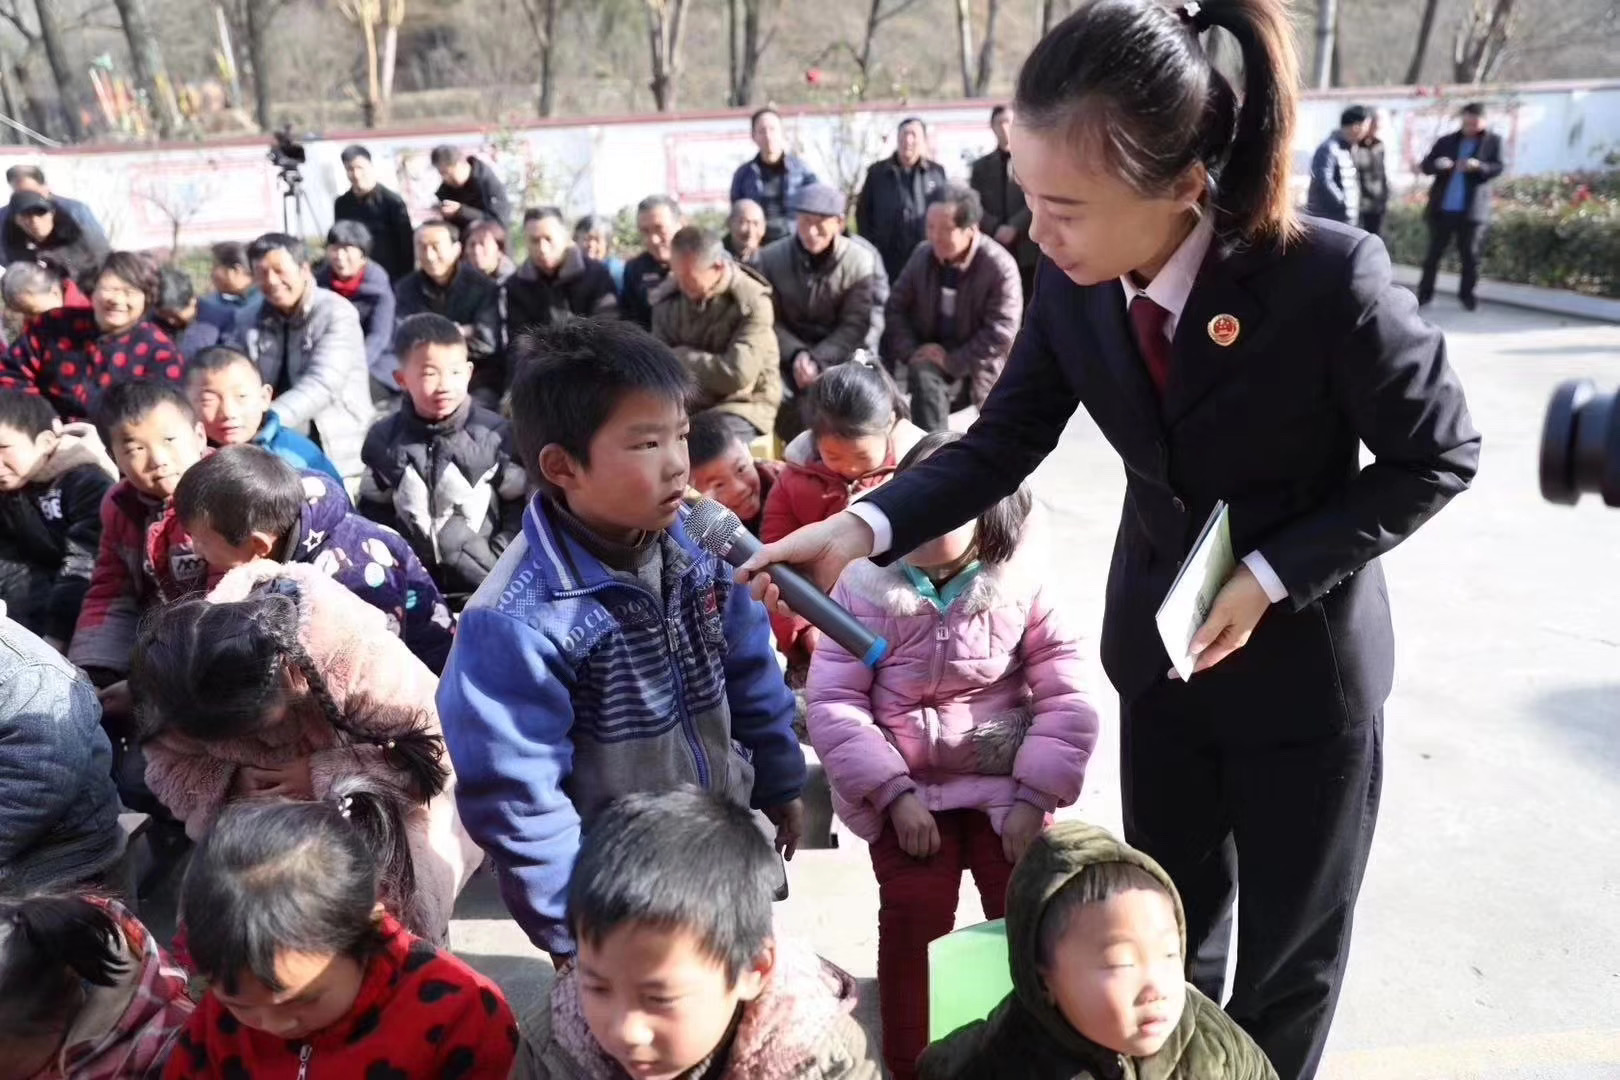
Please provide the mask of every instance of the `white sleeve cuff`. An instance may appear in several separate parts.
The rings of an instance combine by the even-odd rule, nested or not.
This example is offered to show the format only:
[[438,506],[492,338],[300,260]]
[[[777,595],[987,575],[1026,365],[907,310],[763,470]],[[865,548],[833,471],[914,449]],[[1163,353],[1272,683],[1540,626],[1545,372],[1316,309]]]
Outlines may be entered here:
[[872,531],[874,540],[871,554],[876,557],[886,552],[892,546],[892,526],[884,511],[877,506],[862,500],[850,504],[846,510],[866,523]]
[[1259,551],[1255,550],[1244,557],[1243,562],[1252,572],[1270,601],[1276,603],[1287,598],[1289,594],[1288,590],[1266,559]]

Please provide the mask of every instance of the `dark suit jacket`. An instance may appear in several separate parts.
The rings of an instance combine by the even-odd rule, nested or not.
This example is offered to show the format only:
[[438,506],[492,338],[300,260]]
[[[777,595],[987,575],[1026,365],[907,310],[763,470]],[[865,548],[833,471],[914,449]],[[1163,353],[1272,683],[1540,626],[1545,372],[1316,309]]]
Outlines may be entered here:
[[1018,237],[1011,249],[1021,269],[1033,267],[1039,258],[1039,248],[1029,237],[1032,215],[1021,187],[1009,173],[1001,152],[994,150],[974,161],[970,174],[970,185],[979,194],[983,207],[979,228],[991,237],[1003,225],[1012,225],[1017,231]]
[[[1439,330],[1420,318],[1413,295],[1392,283],[1390,262],[1380,239],[1332,222],[1310,221],[1306,236],[1286,251],[1210,252],[1178,325],[1167,394],[1162,408],[1135,347],[1118,281],[1080,288],[1044,259],[1025,326],[1004,372],[967,435],[866,497],[887,514],[895,532],[890,557],[955,527],[1014,490],[1055,446],[1076,406],[1083,404],[1124,461],[1127,486],[1108,582],[1102,649],[1106,671],[1127,703],[1165,677],[1169,663],[1153,618],[1197,532],[1219,498],[1228,501],[1235,553],[1262,552],[1290,593],[1265,614],[1248,646],[1191,682],[1205,703],[1261,740],[1326,735],[1378,710],[1392,685],[1393,641],[1384,579],[1376,561],[1470,484],[1481,446]],[[1216,314],[1233,315],[1241,327],[1237,342],[1222,349],[1206,332]],[[1364,441],[1378,460],[1361,469],[1357,452]]]
[[395,287],[395,319],[401,321],[413,314],[429,312],[441,315],[458,324],[473,327],[473,332],[467,339],[468,352],[474,366],[471,388],[498,396],[507,383],[499,302],[501,289],[476,269],[462,263],[447,287],[439,288],[418,269],[400,280]]
[[[1473,156],[1481,162],[1481,170],[1463,174],[1466,190],[1465,205],[1467,220],[1481,223],[1489,221],[1492,215],[1491,195],[1487,184],[1503,172],[1502,144],[1499,135],[1486,131],[1480,138],[1480,147]],[[1435,177],[1428,196],[1427,215],[1433,217],[1441,213],[1445,192],[1455,170],[1461,164],[1457,159],[1463,136],[1459,130],[1440,137],[1419,165],[1421,173]],[[1438,158],[1450,158],[1454,164],[1452,169],[1438,170],[1435,163]]]

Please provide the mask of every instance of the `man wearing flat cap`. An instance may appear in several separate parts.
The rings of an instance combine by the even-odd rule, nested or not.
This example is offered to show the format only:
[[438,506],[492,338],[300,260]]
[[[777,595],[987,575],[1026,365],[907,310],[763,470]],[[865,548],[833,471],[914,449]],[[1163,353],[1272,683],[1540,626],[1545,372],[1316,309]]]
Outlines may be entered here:
[[777,417],[777,435],[787,442],[803,428],[798,399],[827,368],[846,362],[861,348],[875,353],[882,333],[883,306],[876,294],[887,291],[887,278],[873,249],[844,235],[846,199],[842,192],[824,183],[801,188],[794,200],[795,232],[764,247],[756,266],[772,287],[775,306],[775,330],[780,350],[783,380],[783,401]]

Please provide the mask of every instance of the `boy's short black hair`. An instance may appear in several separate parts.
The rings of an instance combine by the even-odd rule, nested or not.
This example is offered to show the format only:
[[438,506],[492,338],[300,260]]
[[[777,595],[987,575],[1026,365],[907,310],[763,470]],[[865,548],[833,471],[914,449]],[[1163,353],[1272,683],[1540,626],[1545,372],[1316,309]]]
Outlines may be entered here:
[[421,312],[407,317],[400,322],[395,332],[393,343],[394,351],[401,365],[408,361],[415,350],[424,345],[453,346],[458,345],[465,346],[465,339],[457,325],[445,316],[429,312]]
[[220,372],[238,364],[249,366],[262,379],[257,364],[245,353],[236,348],[226,345],[214,345],[198,351],[186,364],[186,373],[188,382],[193,374]]
[[637,325],[616,319],[575,319],[518,337],[511,354],[515,375],[511,393],[511,414],[517,449],[531,475],[538,477],[538,459],[542,448],[555,442],[583,465],[589,465],[589,445],[628,392],[641,391],[666,400],[684,403],[693,385],[687,368],[667,346]]
[[276,538],[278,547],[299,524],[303,501],[301,476],[289,463],[262,447],[246,444],[220,448],[185,471],[174,493],[175,512],[182,524],[204,522],[231,545],[242,546],[254,532],[264,532]]
[[1068,930],[1073,914],[1082,907],[1103,902],[1128,891],[1143,890],[1158,893],[1175,905],[1175,897],[1161,880],[1144,868],[1131,863],[1119,862],[1103,862],[1088,865],[1062,886],[1048,901],[1042,913],[1037,933],[1038,968],[1050,969],[1059,943]]
[[250,269],[251,265],[247,251],[247,245],[239,241],[224,241],[213,244],[211,251],[214,265],[234,269]]
[[168,380],[148,379],[137,379],[113,385],[102,393],[95,409],[95,422],[102,436],[111,445],[111,434],[121,426],[137,422],[161,405],[167,404],[175,408],[190,424],[198,423],[198,416],[191,402],[179,385]]
[[15,389],[0,390],[0,426],[17,431],[32,439],[52,428],[58,418],[56,411],[46,399],[38,395]]
[[190,277],[185,271],[177,267],[165,266],[159,272],[159,290],[157,310],[177,312],[182,311],[195,299],[195,289]]
[[271,232],[262,235],[249,244],[248,253],[250,264],[256,264],[275,250],[285,251],[300,266],[308,265],[309,259],[307,247],[301,239],[287,234]]
[[756,959],[772,936],[772,901],[779,873],[772,849],[747,809],[690,786],[667,791],[638,793],[618,798],[600,813],[582,841],[568,890],[568,922],[577,939],[597,946],[619,927],[636,926],[691,933],[704,954],[724,967],[730,984]]
[[691,468],[696,469],[717,459],[734,443],[744,445],[734,429],[727,424],[722,413],[712,409],[691,415],[688,439],[689,464]]

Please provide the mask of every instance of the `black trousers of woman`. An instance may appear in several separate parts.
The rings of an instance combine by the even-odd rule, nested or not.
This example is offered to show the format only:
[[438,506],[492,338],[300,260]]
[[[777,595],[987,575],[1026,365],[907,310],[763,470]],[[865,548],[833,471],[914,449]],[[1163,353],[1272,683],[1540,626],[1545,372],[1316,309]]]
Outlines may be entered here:
[[[1317,1069],[1340,991],[1356,902],[1372,840],[1382,780],[1382,711],[1351,719],[1342,731],[1322,735],[1318,724],[1300,725],[1314,734],[1293,743],[1254,739],[1254,718],[1211,706],[1197,676],[1189,683],[1164,680],[1122,707],[1121,768],[1126,840],[1158,861],[1179,887],[1187,923],[1189,980],[1212,1000],[1221,1001],[1229,959],[1234,895],[1239,928],[1234,986],[1227,1010],[1267,1053],[1281,1078],[1310,1078]],[[1281,696],[1270,708],[1287,709]]]

